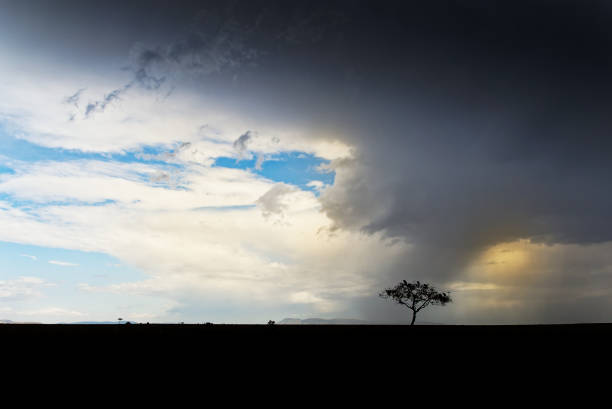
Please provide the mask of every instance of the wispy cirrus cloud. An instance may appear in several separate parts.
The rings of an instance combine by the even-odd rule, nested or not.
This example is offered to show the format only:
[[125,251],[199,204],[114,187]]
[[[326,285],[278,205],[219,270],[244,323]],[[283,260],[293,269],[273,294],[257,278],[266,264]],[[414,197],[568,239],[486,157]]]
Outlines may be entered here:
[[40,316],[47,317],[81,317],[86,315],[82,312],[78,311],[59,307],[46,307],[44,308],[36,309],[21,311],[18,312],[19,315],[28,316],[32,316],[36,317]]
[[65,267],[74,267],[79,266],[79,264],[65,261],[53,260],[49,260],[48,263],[51,264],[60,266]]

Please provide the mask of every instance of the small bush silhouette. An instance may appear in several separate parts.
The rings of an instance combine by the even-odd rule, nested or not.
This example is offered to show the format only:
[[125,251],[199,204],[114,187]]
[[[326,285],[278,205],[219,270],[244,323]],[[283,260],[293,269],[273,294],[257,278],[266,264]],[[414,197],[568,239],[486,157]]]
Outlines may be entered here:
[[271,320],[269,320],[268,323],[268,325],[275,325],[275,321]]

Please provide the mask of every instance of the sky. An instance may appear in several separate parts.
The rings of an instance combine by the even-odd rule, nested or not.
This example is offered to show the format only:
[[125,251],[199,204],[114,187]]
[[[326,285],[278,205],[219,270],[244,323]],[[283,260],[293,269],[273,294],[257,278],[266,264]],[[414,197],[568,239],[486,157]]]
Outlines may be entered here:
[[450,291],[454,303],[421,311],[419,321],[453,324],[508,324],[606,322],[612,314],[612,141],[610,137],[612,98],[612,7],[605,1],[290,1],[32,1],[0,0],[0,319],[34,322],[108,321],[261,323],[286,318],[354,318],[374,322],[410,322],[409,312],[377,295],[400,280],[421,280]]

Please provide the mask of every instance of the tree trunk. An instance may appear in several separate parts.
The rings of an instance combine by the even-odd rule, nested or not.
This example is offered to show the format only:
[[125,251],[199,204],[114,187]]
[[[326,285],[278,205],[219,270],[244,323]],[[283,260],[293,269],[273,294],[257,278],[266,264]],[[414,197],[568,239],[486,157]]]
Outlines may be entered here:
[[410,325],[412,326],[412,324],[413,326],[416,318],[416,311],[413,310],[412,320]]

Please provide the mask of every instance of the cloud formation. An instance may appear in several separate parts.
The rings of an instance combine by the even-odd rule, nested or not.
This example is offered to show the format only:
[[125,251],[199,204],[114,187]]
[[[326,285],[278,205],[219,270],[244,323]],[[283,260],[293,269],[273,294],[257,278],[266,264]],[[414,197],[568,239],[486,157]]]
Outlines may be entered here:
[[78,266],[78,264],[70,262],[55,260],[49,260],[48,263],[51,264],[60,266],[65,267],[74,267]]
[[[608,99],[610,61],[601,57],[611,45],[599,18],[599,4],[584,8],[580,18],[567,3],[556,4],[551,18],[546,17],[546,34],[542,33],[540,25],[552,6],[540,2],[529,8],[529,18],[518,17],[524,10],[521,5],[480,5],[472,7],[449,6],[453,13],[444,16],[432,6],[415,7],[397,19],[384,15],[404,44],[382,34],[360,45],[360,54],[396,60],[384,79],[374,77],[383,72],[384,62],[365,64],[362,74],[374,80],[360,85],[369,92],[388,92],[389,105],[376,101],[354,106],[354,131],[347,138],[356,148],[360,159],[337,167],[336,184],[322,195],[323,208],[339,227],[379,233],[408,240],[421,248],[411,270],[427,270],[432,277],[452,277],[483,250],[492,245],[522,239],[551,244],[590,244],[610,241],[612,229],[606,212],[612,203],[612,196],[603,188],[610,173],[610,145],[606,134],[607,114],[601,109]],[[357,63],[359,57],[351,53],[350,43],[340,63]],[[429,53],[414,47],[422,36]],[[514,18],[521,20],[521,30],[515,31]],[[468,20],[475,31],[462,31]],[[377,51],[373,48],[386,40],[390,42]]]
[[[318,305],[321,309],[352,308],[364,317],[386,317],[400,314],[368,296],[400,279],[419,279],[446,286],[459,294],[452,310],[439,312],[440,321],[466,322],[596,320],[612,310],[609,294],[612,195],[607,188],[612,170],[612,146],[609,136],[611,13],[606,2],[513,2],[499,3],[443,1],[419,4],[387,2],[382,6],[345,1],[286,5],[256,1],[243,8],[230,4],[188,4],[172,12],[161,3],[151,2],[150,21],[142,22],[142,11],[125,5],[111,41],[102,40],[95,53],[118,63],[111,67],[89,54],[90,43],[75,41],[71,49],[84,58],[70,67],[71,76],[59,69],[38,73],[35,64],[21,64],[17,45],[7,48],[12,56],[1,74],[18,85],[0,84],[2,118],[16,137],[44,147],[110,155],[132,154],[145,163],[103,159],[29,163],[10,161],[14,173],[0,175],[0,190],[14,199],[34,202],[41,208],[27,209],[0,201],[4,239],[27,241],[20,232],[25,225],[42,234],[43,242],[109,252],[151,273],[147,281],[102,287],[107,291],[181,293],[181,300],[167,309],[184,312],[198,298],[190,289],[207,292],[206,286],[237,294],[253,291],[259,301],[273,296],[287,304]],[[336,174],[332,185],[309,184],[320,196],[240,170],[214,166],[217,158],[256,157],[255,170],[263,169],[264,160],[279,152],[307,152],[332,161],[324,167]],[[49,12],[53,18],[40,18],[42,28],[65,43],[82,29],[81,23],[62,24],[61,13]],[[242,206],[244,212],[229,210],[232,234],[240,240],[225,237],[212,207]],[[343,255],[354,246],[373,258],[366,263],[343,265],[348,257],[327,253],[326,239]],[[107,243],[113,228],[140,244],[131,253]],[[96,23],[87,6],[63,7],[71,21]],[[281,289],[270,284],[290,270],[290,283]],[[33,14],[16,5],[10,10],[15,20]],[[102,6],[100,19],[109,24],[119,18]],[[168,275],[143,255],[153,253]],[[287,237],[302,237],[303,228],[309,232],[307,243]],[[269,246],[260,243],[263,234],[272,236]],[[206,247],[206,263],[197,255]],[[130,28],[140,21],[137,36]],[[297,260],[286,262],[297,251]]]
[[251,141],[253,137],[253,133],[251,131],[247,131],[234,141],[233,145],[234,149],[238,152],[239,156],[242,157],[248,154],[248,145],[250,141]]
[[40,290],[44,287],[53,286],[53,284],[37,277],[24,276],[11,280],[0,280],[0,301],[18,301],[34,297],[40,296],[41,294]]
[[268,218],[273,215],[275,215],[281,218],[284,216],[284,212],[289,206],[285,200],[288,195],[297,191],[295,187],[280,183],[275,185],[255,202],[261,209],[264,217]]

